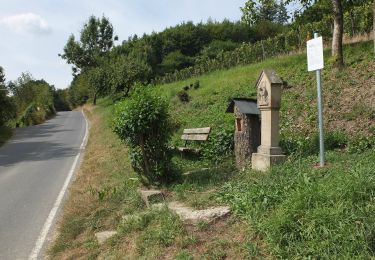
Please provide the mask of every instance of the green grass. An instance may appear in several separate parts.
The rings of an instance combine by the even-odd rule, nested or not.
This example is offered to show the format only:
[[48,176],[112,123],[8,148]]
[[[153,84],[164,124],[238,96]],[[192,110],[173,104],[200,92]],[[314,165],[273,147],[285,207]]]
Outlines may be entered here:
[[263,237],[271,250],[272,255],[278,258],[292,258],[297,256],[303,258],[341,259],[374,257],[375,249],[374,231],[375,221],[375,150],[370,150],[362,154],[351,154],[339,152],[327,152],[327,160],[330,162],[326,168],[314,169],[315,156],[297,160],[291,160],[283,165],[273,168],[271,172],[267,174],[251,171],[247,171],[224,185],[219,194],[221,201],[230,203],[234,211],[248,220]]
[[[281,120],[281,137],[285,140],[298,139],[298,137],[306,137],[313,138],[317,131],[316,102],[316,84],[315,73],[307,72],[306,55],[302,55],[289,56],[270,59],[264,62],[247,66],[233,68],[226,71],[217,71],[207,75],[187,80],[154,87],[153,91],[170,101],[171,113],[178,126],[178,130],[174,136],[173,145],[178,146],[184,144],[179,138],[184,128],[190,128],[211,126],[213,135],[223,129],[229,132],[234,132],[233,114],[224,113],[232,97],[256,97],[255,83],[263,68],[273,68],[281,78],[289,84],[282,93]],[[371,94],[369,90],[373,83],[373,76],[374,62],[371,55],[372,42],[350,45],[345,45],[345,55],[347,66],[341,71],[333,70],[327,57],[326,67],[322,72],[324,105],[325,127],[327,131],[343,131],[350,135],[367,131],[367,127],[361,127],[362,123],[361,118],[372,125],[375,114],[374,108],[365,104],[371,104]],[[184,86],[194,83],[197,79],[200,83],[200,88],[187,91],[192,100],[187,103],[181,103],[176,95]],[[360,126],[351,131],[350,122]],[[329,49],[324,55],[329,58]]]
[[[256,259],[264,256],[264,241],[269,255],[278,258],[367,258],[374,257],[375,189],[373,172],[375,168],[374,108],[370,105],[374,97],[370,90],[373,85],[373,74],[375,63],[371,54],[372,42],[344,46],[346,66],[341,72],[332,68],[329,59],[322,74],[323,83],[325,128],[328,167],[321,169],[314,168],[318,161],[318,150],[316,107],[316,88],[315,73],[307,73],[305,54],[268,60],[262,63],[216,72],[196,78],[155,87],[155,91],[170,101],[172,115],[179,123],[179,128],[173,139],[174,146],[181,144],[179,137],[184,128],[212,126],[212,136],[223,129],[234,132],[234,115],[225,113],[229,100],[234,97],[255,97],[255,84],[258,76],[263,68],[272,68],[288,83],[282,93],[281,122],[281,144],[289,156],[288,162],[265,174],[249,170],[239,173],[234,170],[229,158],[223,163],[215,163],[204,158],[197,160],[185,160],[178,156],[173,160],[184,170],[190,170],[194,168],[211,167],[213,170],[183,179],[182,183],[169,186],[177,198],[199,208],[222,203],[229,203],[236,214],[243,217],[253,228],[253,242],[249,243],[248,252]],[[200,82],[200,89],[189,89],[190,102],[181,104],[175,93],[197,80]],[[225,245],[217,245],[219,257],[221,251],[225,252]],[[324,55],[330,56],[327,50]]]
[[[172,146],[180,146],[184,144],[180,137],[184,128],[204,127],[209,126],[213,128],[207,145],[198,144],[203,150],[203,158],[183,158],[177,153],[173,160],[174,164],[178,167],[180,172],[184,172],[202,168],[212,168],[208,173],[198,173],[192,178],[184,178],[182,182],[171,187],[178,198],[196,207],[203,207],[217,203],[212,198],[212,194],[204,192],[213,190],[236,174],[232,161],[232,152],[227,142],[221,143],[221,136],[228,135],[231,140],[234,130],[234,115],[225,112],[230,100],[235,97],[256,97],[255,85],[259,75],[264,68],[273,68],[287,84],[283,90],[280,117],[281,146],[287,154],[297,158],[312,155],[317,155],[319,151],[317,128],[316,84],[315,73],[307,72],[306,54],[295,55],[269,59],[261,63],[238,67],[223,71],[218,71],[195,78],[169,84],[155,86],[151,90],[170,101],[170,112],[177,124],[177,130],[172,139]],[[327,57],[325,67],[322,72],[325,127],[326,135],[325,141],[327,150],[346,149],[352,152],[363,151],[374,146],[374,133],[370,130],[375,127],[374,116],[374,108],[370,107],[372,95],[370,91],[374,76],[369,76],[375,68],[375,63],[370,54],[372,50],[372,42],[367,42],[344,46],[346,66],[341,72],[334,69]],[[191,84],[199,80],[200,88],[187,90],[191,101],[183,104],[176,95],[184,86]],[[325,56],[329,57],[329,50],[325,50]],[[220,155],[229,153],[228,157]]]
[[11,138],[12,134],[12,129],[8,127],[4,126],[0,126],[0,146],[2,146],[5,142]]
[[[176,132],[171,141],[172,146],[183,145],[180,136],[184,128],[212,127],[209,142],[200,146],[203,150],[202,157],[174,155],[173,162],[178,172],[199,170],[189,175],[182,176],[179,181],[162,187],[168,194],[168,200],[178,200],[198,209],[220,204],[230,204],[235,216],[211,226],[201,222],[194,228],[184,225],[177,217],[166,210],[147,210],[136,191],[140,183],[133,180],[134,175],[126,148],[111,131],[111,118],[113,114],[113,103],[108,99],[100,100],[98,106],[88,114],[92,122],[92,127],[84,161],[73,187],[65,211],[60,230],[60,234],[50,252],[51,258],[152,259],[212,259],[275,258],[348,259],[353,258],[368,259],[372,257],[375,249],[375,183],[374,177],[375,161],[375,128],[373,108],[362,104],[370,104],[373,97],[370,92],[373,82],[375,63],[371,57],[372,44],[369,42],[345,46],[345,58],[347,66],[341,71],[333,70],[328,60],[322,74],[325,114],[325,122],[328,166],[322,169],[314,167],[318,162],[315,73],[307,73],[305,54],[272,59],[256,64],[234,68],[175,83],[153,87],[149,89],[170,101],[170,113],[176,124]],[[255,172],[249,169],[239,172],[234,168],[231,141],[234,129],[234,115],[225,113],[229,100],[234,97],[256,97],[255,83],[263,68],[272,68],[289,84],[283,89],[281,113],[281,135],[283,148],[289,155],[287,162],[266,173]],[[103,245],[98,245],[94,236],[95,232],[104,230],[117,230],[119,234]],[[176,94],[185,86],[192,84],[197,80],[201,83],[199,88],[189,90],[190,102],[181,104]],[[199,171],[202,167],[210,170]]]

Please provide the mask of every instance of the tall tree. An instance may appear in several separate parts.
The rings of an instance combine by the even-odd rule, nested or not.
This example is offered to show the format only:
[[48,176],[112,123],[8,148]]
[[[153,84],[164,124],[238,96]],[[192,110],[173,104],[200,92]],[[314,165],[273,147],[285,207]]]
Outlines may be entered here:
[[[332,55],[334,59],[334,66],[338,68],[342,67],[344,65],[343,54],[343,31],[344,25],[343,13],[342,0],[330,0],[332,7],[332,12],[334,24],[333,28],[332,41]],[[305,8],[309,8],[318,4],[319,4],[319,1],[307,0],[298,0]],[[286,3],[290,3],[295,0],[287,0]],[[321,14],[315,14],[314,15],[320,16]]]
[[109,84],[111,88],[111,93],[114,98],[118,93],[122,97],[126,97],[129,93],[136,82],[145,83],[149,79],[151,72],[151,68],[146,62],[139,59],[135,59],[131,57],[121,56],[113,60],[113,62],[110,66],[111,74],[109,81]]
[[244,7],[241,7],[242,14],[241,21],[251,26],[252,26],[264,21],[275,22],[277,21],[278,6],[275,0],[263,0],[257,1],[251,0],[247,0]]
[[257,1],[253,0],[249,0],[245,2],[245,6],[240,8],[242,13],[241,21],[252,26],[257,24],[261,22],[270,22],[280,24],[287,24],[289,17],[285,5],[284,1],[282,0],[279,3],[275,0],[261,0]]
[[6,110],[7,92],[5,85],[5,75],[2,67],[0,65],[0,126],[1,126],[5,123],[7,119],[7,115],[4,113]]
[[103,16],[101,19],[91,16],[86,24],[85,23],[80,33],[80,40],[76,42],[74,34],[70,36],[63,50],[63,54],[59,54],[59,56],[67,61],[67,63],[73,65],[73,73],[78,74],[82,69],[95,66],[98,64],[98,60],[112,48],[117,37],[113,35],[113,27],[107,18]]
[[1,88],[3,86],[5,86],[5,76],[3,68],[0,66],[0,84]]
[[283,0],[280,0],[280,2],[278,6],[278,10],[277,15],[276,22],[283,25],[288,23],[288,19],[291,17],[288,14],[285,4]]
[[106,90],[106,86],[109,86],[109,79],[108,75],[109,75],[108,71],[107,66],[96,66],[87,71],[88,79],[88,80],[92,94],[93,101],[93,105],[96,105],[96,103],[98,95],[101,95],[105,94]]
[[11,98],[7,96],[8,92],[5,82],[6,78],[5,79],[5,74],[3,69],[0,65],[0,126],[4,125],[7,121],[15,116],[15,108],[14,103],[13,103]]

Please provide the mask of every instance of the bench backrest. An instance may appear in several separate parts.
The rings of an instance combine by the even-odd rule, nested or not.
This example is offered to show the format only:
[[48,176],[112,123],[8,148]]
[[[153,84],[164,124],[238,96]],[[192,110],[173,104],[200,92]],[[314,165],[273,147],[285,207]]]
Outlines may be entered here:
[[200,128],[184,129],[183,133],[181,137],[182,140],[201,141],[206,141],[208,138],[211,128],[210,127],[206,127],[204,128]]

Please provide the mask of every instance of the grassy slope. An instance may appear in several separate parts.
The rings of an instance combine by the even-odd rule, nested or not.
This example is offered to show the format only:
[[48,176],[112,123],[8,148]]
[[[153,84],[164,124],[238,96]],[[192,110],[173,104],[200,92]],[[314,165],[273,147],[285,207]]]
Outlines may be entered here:
[[[219,259],[226,256],[236,259],[247,257],[281,257],[292,258],[296,256],[329,257],[352,256],[367,257],[371,255],[373,242],[374,208],[375,187],[372,183],[375,153],[371,150],[357,156],[340,150],[328,152],[329,167],[321,170],[313,168],[318,159],[316,155],[300,158],[291,157],[286,164],[275,168],[268,174],[261,174],[248,170],[239,174],[233,171],[231,165],[221,164],[211,172],[197,174],[187,177],[180,182],[164,188],[169,192],[171,198],[177,198],[198,207],[219,203],[229,203],[241,220],[234,216],[212,226],[203,224],[196,228],[185,226],[174,216],[165,211],[146,211],[136,192],[137,183],[128,178],[134,176],[129,163],[126,150],[109,129],[109,122],[104,118],[110,118],[112,108],[108,102],[102,104],[91,113],[92,129],[83,166],[73,186],[60,229],[61,233],[51,251],[52,258],[124,258],[172,258],[187,259],[191,256]],[[186,81],[155,87],[155,91],[171,101],[171,114],[181,123],[173,141],[175,145],[180,144],[179,136],[183,128],[211,126],[214,132],[223,128],[234,129],[233,115],[225,113],[228,100],[233,97],[250,97],[255,95],[255,81],[263,68],[273,68],[288,84],[283,93],[281,117],[283,138],[300,141],[310,138],[316,130],[315,73],[307,73],[305,54],[269,60],[262,63],[220,71]],[[326,129],[331,130],[339,129],[351,136],[363,133],[368,135],[374,132],[374,111],[375,63],[371,58],[372,43],[363,43],[344,47],[347,66],[342,72],[332,71],[329,64],[323,72]],[[99,246],[94,239],[95,231],[116,229],[121,233],[106,244]],[[182,105],[175,95],[184,86],[193,83],[198,79],[201,86],[198,90],[188,90],[192,101]],[[176,157],[175,161],[182,170],[207,166],[214,167],[209,161],[196,160],[192,162]],[[142,215],[123,221],[122,216],[134,213]]]
[[[225,113],[229,99],[235,97],[254,97],[256,93],[255,84],[262,69],[271,68],[275,70],[283,80],[287,81],[288,85],[284,90],[282,98],[282,126],[285,131],[298,131],[305,134],[315,130],[316,124],[316,86],[315,73],[307,73],[306,54],[283,57],[268,60],[264,62],[248,66],[234,68],[226,71],[218,71],[201,77],[156,87],[159,94],[171,100],[172,113],[181,124],[181,129],[189,127],[212,126],[214,131],[221,127],[233,127],[233,115]],[[341,128],[349,133],[365,131],[367,126],[373,125],[375,80],[374,72],[375,66],[371,53],[371,42],[345,46],[345,61],[348,66],[339,72],[333,70],[328,63],[322,73],[326,128],[331,129]],[[188,90],[192,101],[186,104],[181,104],[176,97],[176,93],[181,90],[183,86],[191,84],[199,79],[201,87],[197,90]],[[351,127],[358,125],[364,127],[359,129]],[[329,56],[329,51],[326,51],[325,56]]]

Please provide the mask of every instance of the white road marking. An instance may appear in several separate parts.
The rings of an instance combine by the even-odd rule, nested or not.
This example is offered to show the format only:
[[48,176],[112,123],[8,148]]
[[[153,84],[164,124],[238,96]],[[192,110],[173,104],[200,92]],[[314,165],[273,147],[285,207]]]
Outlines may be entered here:
[[85,114],[81,111],[85,119],[86,123],[86,128],[84,137],[82,142],[80,146],[80,150],[78,154],[77,154],[75,158],[72,166],[62,188],[43,226],[42,230],[28,259],[31,260],[35,260],[37,259],[44,244],[48,233],[51,227],[57,212],[60,206],[68,187],[75,170],[80,157],[82,149],[85,147],[88,136],[88,122]]

